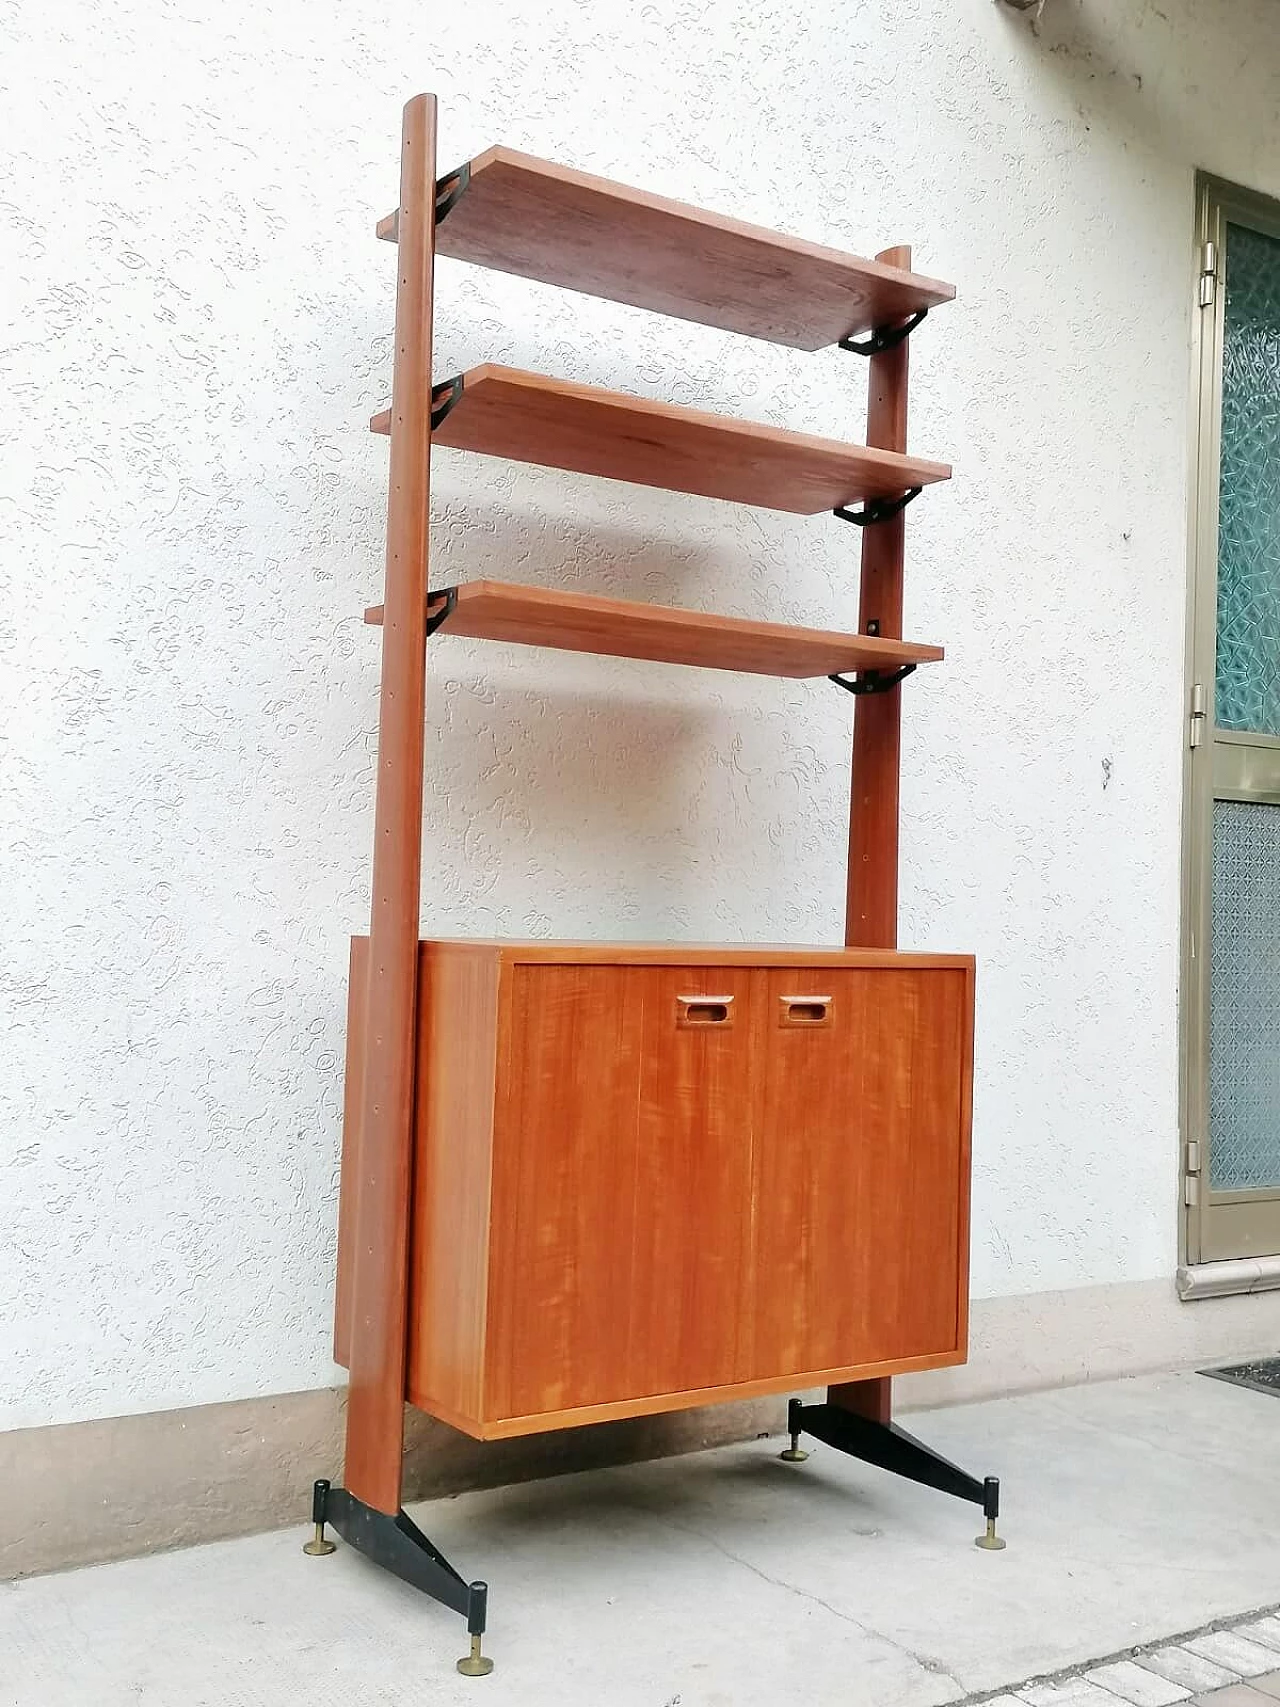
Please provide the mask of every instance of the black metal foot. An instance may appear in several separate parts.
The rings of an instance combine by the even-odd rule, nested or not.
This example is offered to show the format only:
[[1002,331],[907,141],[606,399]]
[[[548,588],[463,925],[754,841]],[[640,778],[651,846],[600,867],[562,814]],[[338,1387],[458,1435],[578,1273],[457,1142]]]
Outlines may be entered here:
[[484,1676],[493,1670],[493,1661],[480,1652],[487,1616],[487,1584],[481,1581],[466,1582],[402,1509],[394,1516],[372,1508],[347,1491],[318,1480],[313,1492],[313,1520],[316,1526],[315,1540],[304,1549],[308,1552],[318,1551],[316,1543],[323,1542],[323,1551],[332,1551],[333,1543],[322,1540],[326,1520],[348,1544],[385,1569],[466,1618],[471,1641],[469,1654],[457,1662],[457,1669],[465,1676]]
[[1001,1550],[1007,1544],[995,1533],[999,1510],[999,1478],[977,1479],[947,1460],[898,1425],[880,1423],[828,1402],[805,1406],[793,1398],[789,1405],[788,1422],[794,1448],[802,1431],[848,1455],[937,1490],[980,1505],[987,1520],[986,1532],[975,1543],[985,1550]]
[[481,1634],[472,1632],[469,1653],[456,1662],[456,1669],[461,1675],[477,1677],[489,1675],[494,1670],[494,1661],[481,1653]]

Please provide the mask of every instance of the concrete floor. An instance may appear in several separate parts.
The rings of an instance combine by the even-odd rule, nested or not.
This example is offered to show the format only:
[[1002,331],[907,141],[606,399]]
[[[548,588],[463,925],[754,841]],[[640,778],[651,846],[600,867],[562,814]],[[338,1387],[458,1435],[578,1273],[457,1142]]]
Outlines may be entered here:
[[915,1415],[906,1426],[976,1473],[1003,1477],[1005,1552],[976,1551],[977,1509],[898,1480],[816,1444],[805,1466],[781,1464],[777,1441],[749,1443],[677,1459],[467,1495],[414,1508],[413,1516],[463,1573],[489,1579],[491,1678],[464,1680],[452,1668],[465,1645],[461,1622],[343,1547],[327,1560],[302,1556],[306,1527],[0,1586],[0,1703],[8,1707],[250,1707],[488,1703],[492,1707],[763,1707],[786,1703],[922,1707],[995,1691],[1280,1603],[1280,1399],[1187,1374],[1101,1384]]

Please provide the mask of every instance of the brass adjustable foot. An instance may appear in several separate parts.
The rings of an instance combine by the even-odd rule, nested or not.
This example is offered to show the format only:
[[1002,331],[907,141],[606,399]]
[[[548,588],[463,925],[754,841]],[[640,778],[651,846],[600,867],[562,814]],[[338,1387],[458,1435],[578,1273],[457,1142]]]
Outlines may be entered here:
[[799,1446],[803,1406],[794,1398],[789,1401],[788,1410],[788,1428],[790,1435],[790,1446],[778,1455],[783,1461],[797,1463],[805,1461],[810,1454]]
[[326,1480],[317,1480],[313,1486],[313,1513],[314,1531],[313,1538],[303,1546],[303,1552],[309,1556],[326,1556],[336,1551],[336,1544],[325,1538],[325,1522],[327,1497],[330,1489],[330,1483]]
[[490,1674],[494,1668],[494,1661],[481,1653],[482,1636],[472,1632],[470,1640],[470,1653],[456,1662],[456,1669],[460,1674],[470,1677],[478,1677]]
[[996,1526],[999,1510],[999,1478],[989,1477],[984,1480],[984,1513],[986,1517],[986,1527],[984,1533],[975,1538],[975,1544],[979,1549],[992,1551],[1003,1550],[1006,1546],[1006,1541],[997,1534]]

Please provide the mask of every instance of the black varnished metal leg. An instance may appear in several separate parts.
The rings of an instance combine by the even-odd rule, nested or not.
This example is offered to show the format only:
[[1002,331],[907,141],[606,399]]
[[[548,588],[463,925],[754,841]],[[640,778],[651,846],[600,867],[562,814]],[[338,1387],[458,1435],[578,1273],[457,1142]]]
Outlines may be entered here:
[[457,1662],[458,1671],[467,1676],[485,1676],[493,1670],[493,1661],[480,1651],[487,1618],[487,1584],[480,1581],[467,1583],[403,1510],[393,1516],[370,1507],[346,1490],[332,1488],[327,1481],[317,1481],[313,1493],[314,1539],[303,1548],[309,1554],[333,1551],[333,1543],[323,1537],[326,1520],[346,1542],[375,1563],[467,1619],[471,1651]]
[[790,1446],[778,1455],[782,1460],[788,1462],[804,1462],[810,1454],[799,1446],[799,1438],[802,1426],[801,1417],[803,1407],[799,1401],[793,1398],[789,1401],[788,1412],[788,1430],[790,1434]]
[[487,1584],[478,1580],[468,1585],[468,1628],[470,1635],[470,1649],[468,1654],[457,1661],[457,1671],[466,1676],[485,1676],[493,1671],[494,1661],[481,1653],[481,1643],[487,1617]]
[[323,1556],[331,1554],[336,1550],[335,1543],[327,1539],[324,1533],[326,1518],[327,1502],[330,1491],[330,1483],[326,1480],[317,1480],[313,1486],[312,1516],[314,1531],[312,1539],[304,1545],[303,1552],[311,1556]]
[[987,1521],[985,1533],[975,1541],[984,1550],[1002,1550],[1007,1543],[995,1533],[999,1509],[999,1478],[976,1479],[894,1423],[880,1423],[828,1402],[805,1406],[793,1398],[787,1414],[792,1447],[781,1456],[791,1462],[808,1455],[798,1450],[799,1433],[805,1432],[848,1455],[937,1490],[982,1506]]
[[975,1545],[984,1550],[1003,1550],[1006,1545],[1005,1540],[997,1535],[996,1526],[999,1510],[999,1479],[995,1477],[986,1477],[984,1481],[983,1509],[986,1520],[985,1532],[975,1538]]

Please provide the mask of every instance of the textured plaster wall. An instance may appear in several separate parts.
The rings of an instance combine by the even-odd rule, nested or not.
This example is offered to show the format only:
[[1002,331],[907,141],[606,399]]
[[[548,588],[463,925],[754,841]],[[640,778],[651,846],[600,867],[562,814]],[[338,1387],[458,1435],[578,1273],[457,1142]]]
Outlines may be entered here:
[[[0,1056],[0,1420],[23,1426],[327,1385],[346,937],[365,926],[378,641],[359,613],[378,594],[386,448],[364,425],[388,392],[394,256],[371,232],[396,195],[399,105],[420,87],[440,94],[445,164],[499,141],[864,252],[901,239],[961,292],[914,340],[913,446],[956,462],[956,479],[911,510],[908,633],[949,647],[905,694],[903,943],[979,954],[974,1290],[995,1295],[1168,1275],[1175,1259],[1177,871],[1193,167],[1280,194],[1280,8],[1271,0],[1052,0],[1038,29],[992,1],[476,0],[461,6],[170,0],[2,0],[0,504],[4,1046]],[[429,692],[425,926],[432,931],[831,942],[840,939],[850,704],[833,689],[442,641]],[[858,543],[851,529],[444,454],[436,465],[433,547],[441,580],[486,574],[818,624],[852,620]],[[861,437],[865,372],[852,356],[795,354],[441,262],[437,372],[491,358],[778,424]]]

